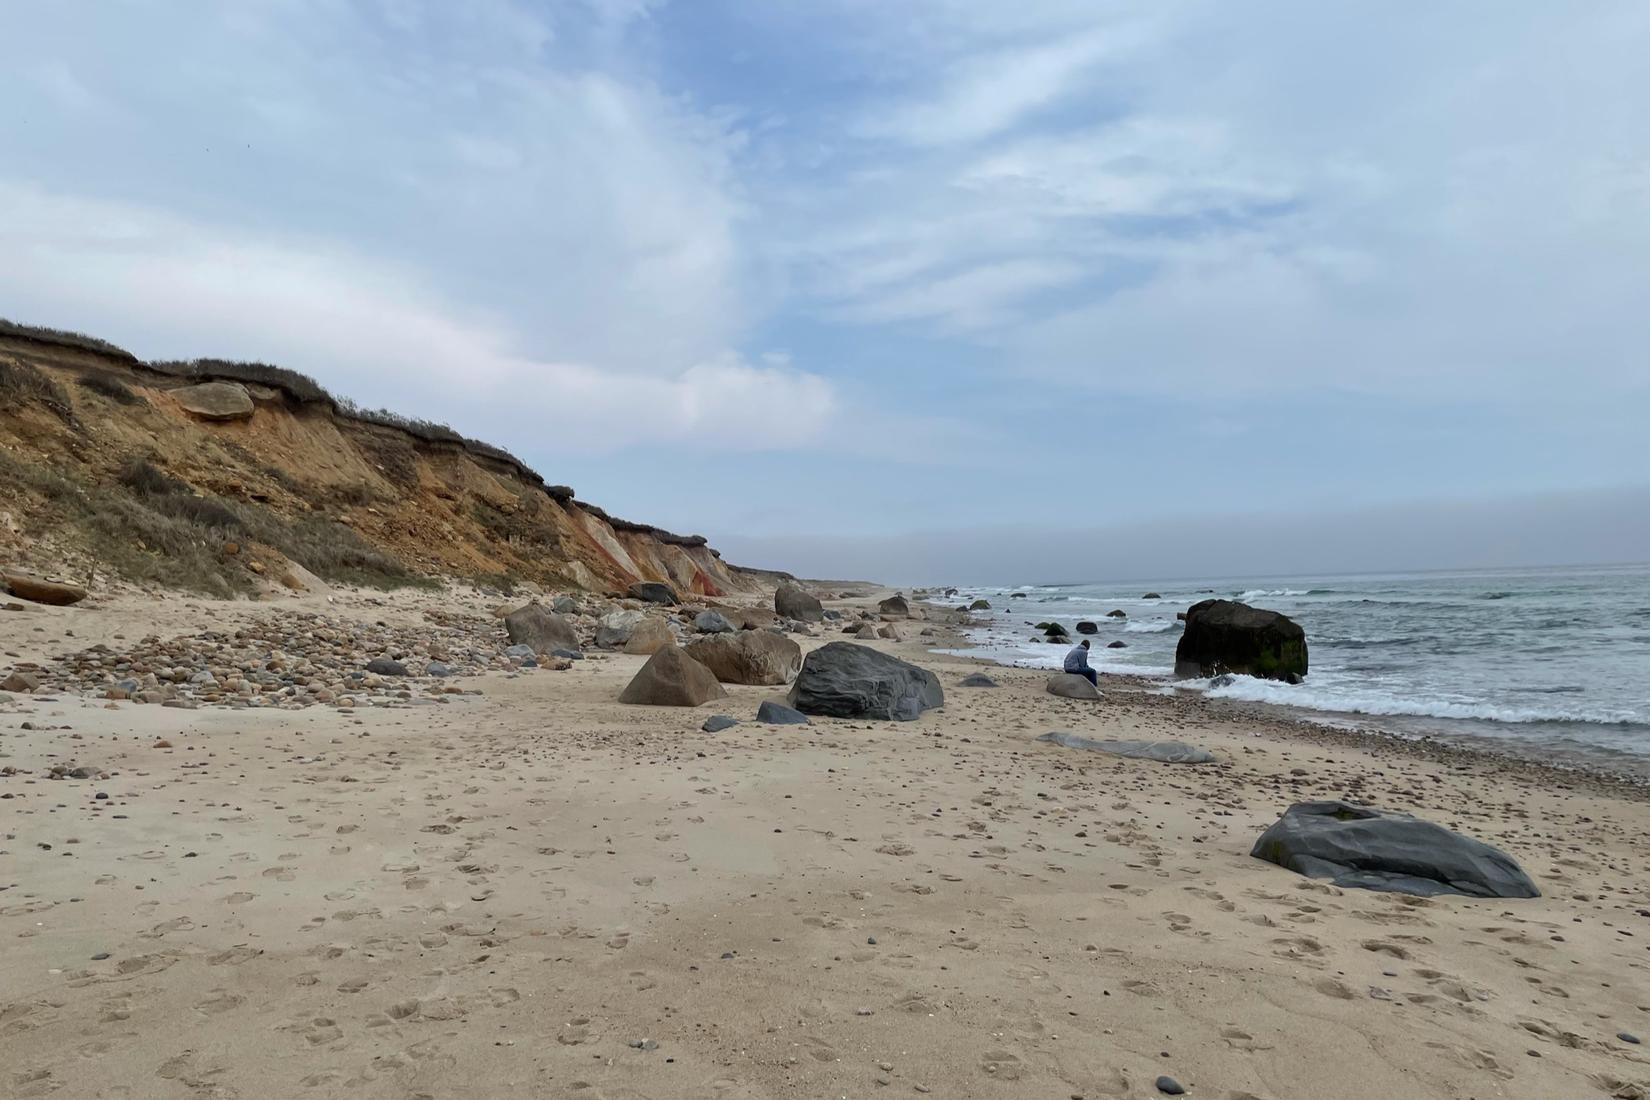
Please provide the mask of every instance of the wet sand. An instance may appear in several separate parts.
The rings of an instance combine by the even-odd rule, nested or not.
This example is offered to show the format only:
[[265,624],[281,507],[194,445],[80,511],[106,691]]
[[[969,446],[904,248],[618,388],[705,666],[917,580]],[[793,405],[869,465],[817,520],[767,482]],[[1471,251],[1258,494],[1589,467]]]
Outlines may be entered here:
[[[811,728],[754,726],[749,716],[780,689],[729,686],[730,699],[694,710],[622,707],[614,699],[644,657],[604,656],[566,670],[473,676],[446,705],[298,710],[175,709],[65,696],[0,703],[0,809],[0,1095],[86,1097],[565,1097],[647,1100],[873,1096],[1150,1098],[1166,1074],[1197,1098],[1650,1097],[1650,1056],[1617,1033],[1650,1037],[1650,811],[1639,788],[1465,753],[1329,731],[1115,681],[1097,706],[1045,695],[1041,671],[989,668],[998,689],[957,687],[978,662],[931,654],[916,640],[875,642],[939,673],[947,706],[908,724],[817,719]],[[1254,838],[1294,800],[1342,796],[1424,816],[1507,849],[1544,891],[1533,901],[1422,899],[1333,888],[1248,857]],[[164,633],[267,608],[171,601],[160,611],[114,600],[104,607],[0,617],[0,650],[56,653],[143,622]],[[1053,728],[1096,738],[1178,738],[1216,752],[1218,764],[1180,767],[1085,753],[1034,741]],[[403,594],[331,609],[390,620],[433,595]],[[109,771],[108,779],[47,780],[50,766],[70,759]],[[698,730],[713,712],[745,720],[719,735]]]

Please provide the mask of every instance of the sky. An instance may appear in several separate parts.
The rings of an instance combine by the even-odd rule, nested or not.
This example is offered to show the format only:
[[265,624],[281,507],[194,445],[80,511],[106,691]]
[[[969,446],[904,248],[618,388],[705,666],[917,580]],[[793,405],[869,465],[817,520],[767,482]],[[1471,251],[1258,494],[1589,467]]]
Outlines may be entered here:
[[[1427,5],[1065,0],[468,0],[117,0],[59,5],[1,1],[0,316],[99,335],[150,359],[208,357],[270,361],[313,375],[339,396],[433,420],[502,446],[612,513],[707,536],[734,561],[843,576],[925,570],[1017,584],[1059,532],[1070,547],[1133,546],[1093,560],[1094,576],[1144,576],[1171,559],[1197,575],[1286,571],[1225,568],[1222,528],[1264,531],[1249,556],[1307,569],[1441,566],[1650,558],[1643,525],[1611,523],[1650,481],[1650,5],[1628,0],[1571,5],[1503,0]],[[1492,539],[1430,537],[1443,520],[1473,516]],[[1335,531],[1392,531],[1352,547]]]

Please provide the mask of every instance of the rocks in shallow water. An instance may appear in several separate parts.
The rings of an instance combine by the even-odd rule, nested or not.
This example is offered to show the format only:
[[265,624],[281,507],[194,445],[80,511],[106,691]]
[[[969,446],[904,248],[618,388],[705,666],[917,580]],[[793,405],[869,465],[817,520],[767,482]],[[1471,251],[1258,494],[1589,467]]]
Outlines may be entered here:
[[604,648],[622,648],[628,641],[635,626],[643,620],[644,615],[639,611],[625,609],[612,612],[601,617],[598,621],[595,636],[595,645]]
[[833,641],[806,655],[788,701],[804,714],[851,718],[869,718],[907,721],[917,718],[923,711],[943,706],[943,690],[932,672],[865,646]]
[[726,698],[726,692],[710,671],[674,645],[655,651],[619,696],[619,702],[636,705],[679,706],[694,707],[714,699]]
[[1120,609],[1115,609],[1106,613],[1106,617],[1110,618],[1119,619],[1127,618],[1127,613]]
[[1456,894],[1475,897],[1528,898],[1540,896],[1535,885],[1511,857],[1491,846],[1422,819],[1338,800],[1296,803],[1258,839],[1250,854],[1315,879],[1328,879],[1336,885],[1425,896]]
[[1140,599],[1161,599],[1161,595],[1156,592],[1146,592]]
[[1294,682],[1308,673],[1308,651],[1304,630],[1285,615],[1229,600],[1211,599],[1194,604],[1185,614],[1185,629],[1176,646],[1175,674],[1184,677],[1205,677],[1227,672]]
[[64,581],[46,579],[27,573],[11,570],[0,573],[0,581],[12,595],[31,602],[55,606],[66,606],[75,604],[86,598],[88,593],[84,587]]
[[720,682],[753,685],[779,685],[787,683],[796,675],[802,664],[801,648],[795,641],[767,629],[709,636],[691,643],[686,649],[688,655],[710,669]]
[[1098,633],[1098,624],[1087,620],[1076,623],[1075,628],[1078,634],[1083,635],[1093,635]]
[[407,667],[403,662],[385,657],[377,657],[367,663],[366,670],[374,675],[403,677],[409,674]]
[[1118,649],[1127,648],[1127,643],[1120,640],[1113,640],[1107,644],[1106,648],[1111,649]]
[[694,619],[694,628],[698,633],[713,634],[729,633],[735,631],[736,627],[723,615],[719,612],[714,610],[705,610],[697,614]]
[[623,647],[625,653],[635,655],[650,655],[667,646],[673,646],[677,643],[675,635],[666,621],[656,616],[646,616],[633,627]]
[[999,686],[997,682],[987,675],[975,672],[965,676],[960,682],[960,686],[975,688],[995,688]]
[[239,383],[224,381],[212,381],[172,390],[170,394],[185,410],[206,421],[218,422],[248,419],[254,415],[255,407],[252,397],[246,388]]
[[578,635],[571,621],[534,601],[508,614],[503,621],[511,643],[529,645],[535,653],[546,653],[557,647],[576,649],[580,646]]
[[973,611],[991,610],[991,604],[983,598],[974,600],[969,606],[968,610]]
[[767,724],[782,725],[793,724],[812,725],[807,716],[789,706],[770,700],[764,700],[759,706],[756,716],[756,721]]
[[1084,675],[1062,672],[1050,676],[1044,688],[1049,693],[1063,698],[1081,700],[1100,700],[1102,696],[1096,687]]
[[823,617],[823,609],[820,601],[794,582],[787,581],[781,583],[775,592],[774,603],[775,612],[782,618],[810,622],[819,622]]
[[1049,623],[1043,628],[1045,636],[1050,642],[1057,642],[1070,641],[1070,634],[1062,624],[1056,623]]
[[902,618],[908,617],[910,610],[907,602],[901,595],[895,595],[879,602],[878,607],[879,614],[883,616]]
[[731,716],[723,715],[715,715],[705,720],[701,727],[704,732],[716,733],[738,725],[739,721]]
[[1063,731],[1054,731],[1040,736],[1037,740],[1072,748],[1097,751],[1128,758],[1153,760],[1160,763],[1199,764],[1214,762],[1216,758],[1206,750],[1177,741],[1109,740],[1094,740]]
[[680,602],[674,590],[667,584],[655,581],[640,581],[629,586],[626,593],[630,598],[661,605],[674,606]]

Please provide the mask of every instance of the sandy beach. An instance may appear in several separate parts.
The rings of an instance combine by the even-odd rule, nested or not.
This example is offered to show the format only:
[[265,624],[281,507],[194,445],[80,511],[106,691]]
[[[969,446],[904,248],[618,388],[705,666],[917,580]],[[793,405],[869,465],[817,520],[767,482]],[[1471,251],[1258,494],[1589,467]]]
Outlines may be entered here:
[[[1159,694],[1139,682],[1108,678],[1098,705],[1046,695],[1043,672],[988,667],[999,688],[958,687],[979,661],[934,654],[911,622],[903,640],[870,642],[938,673],[946,706],[907,723],[815,719],[810,727],[760,727],[749,717],[780,688],[728,686],[730,698],[695,709],[621,706],[615,698],[645,658],[596,652],[567,671],[483,672],[430,705],[185,710],[62,693],[12,694],[0,714],[0,1095],[88,1098],[553,1097],[635,1100],[867,1097],[1150,1098],[1165,1074],[1195,1097],[1234,1099],[1650,1097],[1650,1055],[1620,1035],[1650,1036],[1650,811],[1643,788],[1596,777],[1304,725],[1256,707]],[[1411,812],[1506,849],[1542,889],[1536,900],[1429,899],[1335,888],[1249,857],[1255,837],[1294,801],[1331,796]],[[0,617],[7,666],[153,632],[164,637],[268,617],[271,605],[129,595]],[[415,627],[439,609],[461,622],[492,621],[480,597],[408,591],[290,600],[279,606]],[[1179,738],[1215,752],[1217,764],[1179,767],[1039,744],[1051,729],[1098,737]],[[51,766],[73,761],[108,777],[50,780]],[[715,712],[743,720],[717,735],[699,728]],[[805,650],[839,636],[828,622]]]

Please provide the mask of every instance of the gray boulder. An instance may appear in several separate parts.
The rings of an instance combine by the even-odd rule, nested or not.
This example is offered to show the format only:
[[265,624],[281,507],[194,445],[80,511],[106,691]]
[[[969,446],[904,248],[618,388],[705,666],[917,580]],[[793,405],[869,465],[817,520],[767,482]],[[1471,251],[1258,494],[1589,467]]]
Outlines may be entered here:
[[1096,687],[1084,676],[1078,674],[1061,672],[1050,676],[1045,686],[1047,692],[1062,698],[1093,701],[1103,698]]
[[1206,750],[1177,741],[1109,740],[1094,740],[1063,731],[1054,731],[1040,736],[1037,740],[1067,747],[1101,752],[1123,757],[1150,760],[1164,763],[1191,764],[1213,763],[1217,758]]
[[695,616],[693,624],[696,631],[707,634],[716,634],[733,632],[737,629],[726,617],[716,610],[704,610]]
[[764,724],[783,725],[791,724],[812,725],[807,716],[787,705],[771,700],[764,700],[759,706],[755,720]]
[[366,670],[370,673],[382,676],[408,676],[408,668],[404,663],[387,657],[379,657],[370,660],[366,666]]
[[579,609],[578,601],[567,595],[556,596],[552,603],[552,610],[559,614],[565,615],[578,613]]
[[255,407],[252,397],[244,386],[234,382],[214,381],[184,387],[171,391],[171,395],[188,412],[206,421],[218,422],[248,419],[254,415]]
[[680,602],[674,590],[667,584],[655,581],[641,581],[631,584],[627,590],[627,595],[631,598],[646,602],[668,606],[673,606]]
[[944,706],[943,689],[934,673],[865,646],[844,642],[831,642],[807,654],[789,697],[790,704],[805,714],[849,718],[871,718],[907,721],[916,719],[924,710]]
[[713,699],[726,698],[726,693],[712,673],[675,646],[660,649],[653,654],[619,696],[619,701],[626,704],[695,707]]
[[969,606],[968,610],[973,611],[978,611],[989,610],[991,607],[990,602],[982,598],[973,601]]
[[506,616],[504,622],[511,643],[530,645],[535,653],[546,653],[557,647],[576,649],[580,646],[578,635],[573,623],[534,600]]
[[676,645],[676,636],[668,623],[659,616],[647,615],[634,625],[623,647],[623,653],[634,655],[650,655],[665,647]]
[[1085,620],[1076,623],[1075,628],[1078,634],[1087,635],[1094,635],[1098,633],[1098,626],[1095,622]]
[[446,664],[438,660],[433,660],[427,663],[425,671],[426,675],[434,677],[443,678],[453,675],[452,669]]
[[879,602],[878,608],[879,614],[886,617],[901,618],[909,617],[910,611],[909,605],[905,598],[899,595],[895,595]]
[[701,727],[704,732],[715,733],[731,728],[739,724],[738,720],[730,716],[724,715],[715,715],[705,720]]
[[1304,629],[1282,614],[1229,600],[1209,599],[1195,604],[1186,611],[1185,628],[1176,646],[1175,673],[1182,677],[1206,677],[1228,672],[1297,683],[1308,671],[1308,652]]
[[570,660],[584,660],[584,654],[580,651],[576,649],[570,649],[562,647],[555,647],[550,650],[549,656]]
[[975,688],[995,688],[999,686],[997,682],[985,674],[976,672],[965,676],[960,682],[960,686]]
[[782,618],[811,622],[820,622],[823,617],[823,610],[820,601],[794,582],[781,582],[775,593],[774,602],[775,612]]
[[708,668],[720,682],[754,685],[782,685],[794,678],[802,664],[801,647],[794,641],[770,630],[755,630],[735,633],[710,635],[691,643],[686,649],[688,655]]
[[1539,890],[1514,860],[1498,849],[1435,824],[1408,815],[1337,801],[1297,802],[1257,840],[1250,854],[1315,879],[1327,879],[1338,886],[1428,896],[1455,894],[1476,897],[1523,898],[1539,897]]
[[598,621],[594,644],[602,648],[621,648],[628,642],[635,627],[645,618],[642,612],[628,609],[615,611],[601,617]]

